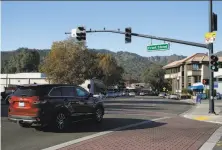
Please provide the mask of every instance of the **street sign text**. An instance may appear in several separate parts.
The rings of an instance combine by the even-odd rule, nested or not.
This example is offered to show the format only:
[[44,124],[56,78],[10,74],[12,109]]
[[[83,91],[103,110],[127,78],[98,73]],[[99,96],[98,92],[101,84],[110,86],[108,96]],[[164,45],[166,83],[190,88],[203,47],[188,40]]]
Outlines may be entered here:
[[151,51],[162,51],[169,50],[170,46],[170,44],[168,43],[164,44],[154,45],[147,46],[147,50],[148,52]]

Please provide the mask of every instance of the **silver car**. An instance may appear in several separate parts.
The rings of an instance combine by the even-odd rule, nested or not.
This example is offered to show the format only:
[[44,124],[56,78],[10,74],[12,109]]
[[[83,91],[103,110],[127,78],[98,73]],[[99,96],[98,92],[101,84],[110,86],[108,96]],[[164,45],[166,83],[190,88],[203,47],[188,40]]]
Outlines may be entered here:
[[172,99],[178,100],[179,98],[179,96],[175,94],[171,94],[169,98]]
[[160,93],[159,94],[158,96],[162,98],[165,98],[166,94],[167,93],[162,93],[164,92]]

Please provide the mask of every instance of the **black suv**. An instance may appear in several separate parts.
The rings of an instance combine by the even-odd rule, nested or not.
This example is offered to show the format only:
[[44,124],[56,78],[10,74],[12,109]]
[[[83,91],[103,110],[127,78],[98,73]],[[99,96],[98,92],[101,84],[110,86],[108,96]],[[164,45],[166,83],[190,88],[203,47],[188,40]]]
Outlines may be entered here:
[[51,125],[60,131],[66,129],[72,121],[76,121],[93,118],[97,122],[101,122],[103,118],[104,112],[104,108],[103,103],[100,99],[93,97],[93,95],[81,87],[76,85],[58,84],[49,84],[41,85],[35,84],[33,85],[28,85],[18,86],[17,90],[11,96],[9,100],[8,119],[12,121],[18,122],[22,127],[29,127],[33,124],[39,124],[42,126],[46,126]]

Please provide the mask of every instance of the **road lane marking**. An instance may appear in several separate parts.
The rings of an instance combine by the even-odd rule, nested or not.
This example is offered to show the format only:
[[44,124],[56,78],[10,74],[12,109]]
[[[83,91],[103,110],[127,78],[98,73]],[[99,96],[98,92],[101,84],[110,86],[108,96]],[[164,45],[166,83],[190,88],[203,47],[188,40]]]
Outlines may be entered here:
[[61,148],[66,147],[70,145],[71,145],[87,140],[97,137],[111,133],[117,131],[133,127],[145,124],[151,123],[151,122],[160,120],[172,118],[170,117],[160,117],[162,118],[151,119],[153,120],[148,120],[137,123],[124,126],[116,128],[106,131],[101,132],[87,136],[73,140],[63,143],[47,148],[41,150],[56,150]]
[[194,117],[194,119],[200,121],[204,121],[209,120],[209,117],[205,116],[197,116],[199,117]]

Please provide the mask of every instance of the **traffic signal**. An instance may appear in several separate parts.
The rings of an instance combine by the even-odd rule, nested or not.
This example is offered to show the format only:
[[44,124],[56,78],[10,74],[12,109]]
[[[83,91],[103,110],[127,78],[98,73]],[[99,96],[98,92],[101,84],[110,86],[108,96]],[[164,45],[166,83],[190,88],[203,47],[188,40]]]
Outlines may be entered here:
[[211,61],[210,59],[211,66],[211,70],[212,70],[216,72],[218,71],[218,64],[219,66],[218,61],[218,57],[214,55],[211,55]]
[[203,79],[202,81],[203,85],[209,85],[209,79]]
[[217,31],[217,14],[213,13],[212,18],[212,29],[213,31]]
[[131,43],[131,34],[132,32],[130,27],[126,28],[125,29],[125,43]]
[[86,29],[82,26],[78,27],[77,26],[76,33],[76,39],[79,41],[86,41]]

